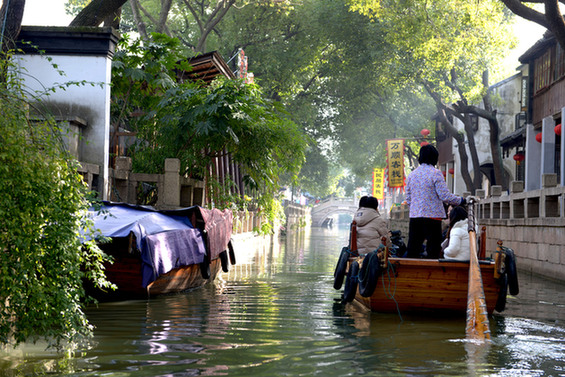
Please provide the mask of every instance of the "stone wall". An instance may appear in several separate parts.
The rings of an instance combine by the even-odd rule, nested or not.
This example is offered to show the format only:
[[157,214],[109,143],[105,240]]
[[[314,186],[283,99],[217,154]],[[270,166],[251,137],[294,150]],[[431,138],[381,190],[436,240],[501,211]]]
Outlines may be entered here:
[[409,217],[409,207],[403,203],[402,205],[396,206],[391,209],[390,216],[388,220],[389,224],[389,230],[400,230],[401,234],[404,238],[404,242],[407,244],[408,239]]
[[[565,187],[556,185],[557,179],[555,174],[544,174],[542,180],[545,188],[524,192],[524,183],[520,181],[515,181],[511,183],[510,193],[502,193],[500,186],[491,186],[491,197],[485,198],[483,190],[476,190],[479,201],[476,210],[479,226],[486,226],[486,256],[490,256],[496,249],[498,240],[502,241],[503,245],[514,250],[516,257],[517,268],[522,271],[536,274],[558,281],[565,281],[565,222],[564,209]],[[407,242],[409,217],[407,205],[393,207],[390,214],[390,229],[400,229]]]
[[311,207],[293,203],[289,201],[285,200],[283,204],[286,220],[286,231],[293,230],[304,227],[311,224]]
[[478,213],[480,224],[487,226],[487,250],[495,249],[497,240],[502,240],[504,245],[513,249],[517,257],[517,266],[520,270],[524,270],[556,280],[565,281],[565,224],[564,207],[565,187],[557,185],[557,176],[553,174],[543,174],[542,179],[543,189],[524,191],[524,183],[520,181],[511,182],[510,194],[503,194],[498,186],[492,186],[492,195],[488,198],[482,198],[479,203],[479,209]]

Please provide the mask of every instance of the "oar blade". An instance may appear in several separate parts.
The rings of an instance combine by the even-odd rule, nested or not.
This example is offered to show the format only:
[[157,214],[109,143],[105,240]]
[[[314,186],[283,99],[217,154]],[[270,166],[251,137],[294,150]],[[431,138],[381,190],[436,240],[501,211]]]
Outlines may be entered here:
[[477,255],[477,247],[475,227],[475,222],[473,210],[473,201],[470,201],[468,209],[469,223],[470,256],[467,305],[467,315],[466,334],[467,338],[480,341],[490,340],[490,331],[485,297],[481,273]]

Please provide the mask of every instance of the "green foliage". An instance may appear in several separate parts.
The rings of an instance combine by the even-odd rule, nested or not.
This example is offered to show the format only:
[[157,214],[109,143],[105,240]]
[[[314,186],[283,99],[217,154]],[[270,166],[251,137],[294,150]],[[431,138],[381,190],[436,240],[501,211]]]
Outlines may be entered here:
[[[217,50],[227,58],[234,56],[239,48],[243,48],[249,58],[249,69],[268,97],[284,103],[292,119],[318,146],[309,150],[307,162],[300,174],[300,183],[306,189],[320,193],[331,190],[334,170],[327,167],[336,164],[369,181],[372,168],[385,165],[384,141],[393,137],[412,137],[428,125],[436,108],[421,85],[425,80],[448,102],[454,98],[453,93],[444,83],[454,68],[466,96],[471,101],[483,92],[479,76],[486,67],[494,78],[499,67],[497,62],[513,44],[507,16],[502,10],[503,4],[494,0],[471,2],[460,0],[425,1],[421,0],[304,0],[299,2],[247,1],[231,8],[207,37],[208,50]],[[201,15],[211,14],[216,2],[189,0],[178,4],[171,10],[167,25],[181,38],[185,46],[194,46],[201,36],[195,20],[186,6],[199,4]],[[142,0],[145,9],[159,9],[157,0]],[[324,183],[314,184],[319,179],[325,179]]]
[[500,64],[507,51],[516,44],[511,32],[511,21],[505,9],[504,4],[496,0],[473,2],[461,0],[440,0],[431,2],[423,0],[348,0],[353,9],[372,17],[385,27],[387,41],[396,48],[396,53],[384,61],[389,72],[388,79],[391,86],[406,83],[428,82],[441,94],[445,102],[449,103],[460,98],[459,93],[455,93],[444,83],[456,73],[459,87],[463,89],[463,96],[472,102],[483,94],[481,76],[485,69],[495,73],[500,70]]
[[[307,139],[285,113],[281,105],[266,99],[258,85],[246,84],[241,80],[218,79],[209,85],[193,81],[177,82],[176,77],[177,72],[191,70],[179,49],[178,40],[155,33],[151,42],[143,44],[139,41],[120,44],[120,51],[115,55],[112,85],[112,115],[113,123],[137,133],[138,142],[132,150],[134,170],[146,172],[161,172],[166,158],[180,158],[182,172],[188,176],[206,179],[209,184],[215,184],[208,173],[213,158],[229,153],[234,162],[242,167],[247,188],[267,197],[272,197],[280,185],[280,175],[296,176],[303,162]],[[226,198],[215,197],[215,206],[226,202]],[[230,192],[228,187],[214,192]],[[143,116],[130,116],[137,112]]]
[[91,2],[91,0],[67,0],[65,4],[65,10],[67,14],[76,16],[80,11],[81,10]]
[[33,121],[28,118],[29,103],[17,78],[17,71],[8,58],[1,61],[7,71],[11,73],[7,81],[1,83],[0,122],[0,230],[0,343],[14,345],[27,341],[46,339],[51,345],[72,348],[75,342],[91,334],[91,329],[83,310],[85,295],[83,280],[90,280],[99,286],[110,286],[104,277],[102,264],[107,258],[93,242],[81,243],[83,230],[88,228],[90,223],[85,217],[90,204],[87,198],[86,186],[77,171],[77,162],[69,157],[60,139],[60,132],[50,121]]

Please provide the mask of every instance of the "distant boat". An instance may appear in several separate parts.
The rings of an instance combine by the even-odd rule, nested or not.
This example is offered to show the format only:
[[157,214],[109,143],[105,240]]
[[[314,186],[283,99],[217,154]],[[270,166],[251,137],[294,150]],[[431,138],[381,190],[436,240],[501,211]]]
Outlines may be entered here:
[[103,250],[114,258],[114,262],[105,266],[106,278],[117,286],[117,290],[104,292],[87,286],[88,291],[96,298],[124,298],[145,297],[182,291],[201,286],[214,279],[221,268],[227,272],[230,262],[235,265],[235,254],[230,241],[231,237],[233,220],[231,211],[214,209],[210,210],[197,206],[177,210],[159,211],[148,207],[117,203],[105,202],[101,209],[91,209],[90,214],[100,235],[109,238],[111,242],[98,244]]

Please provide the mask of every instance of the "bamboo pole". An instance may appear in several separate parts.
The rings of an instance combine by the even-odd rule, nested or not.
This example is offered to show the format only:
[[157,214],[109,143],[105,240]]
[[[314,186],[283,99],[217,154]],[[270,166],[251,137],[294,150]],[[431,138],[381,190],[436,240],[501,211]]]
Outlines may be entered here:
[[490,332],[483,285],[481,273],[477,255],[477,244],[475,227],[474,208],[474,199],[470,199],[468,206],[468,215],[470,250],[469,278],[468,283],[467,317],[466,332],[466,338],[481,341],[485,341],[490,340]]

